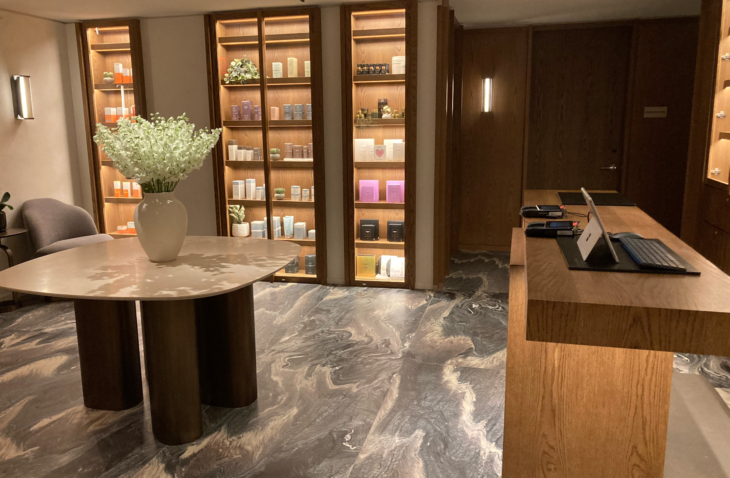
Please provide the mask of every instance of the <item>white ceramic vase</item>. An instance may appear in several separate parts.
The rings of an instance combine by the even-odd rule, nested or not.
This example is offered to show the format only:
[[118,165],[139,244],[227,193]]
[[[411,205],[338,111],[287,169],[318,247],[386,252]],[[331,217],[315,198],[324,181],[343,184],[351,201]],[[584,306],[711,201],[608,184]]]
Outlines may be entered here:
[[135,209],[134,219],[137,235],[142,246],[149,258],[153,262],[168,262],[176,259],[182,247],[187,231],[187,213],[183,204],[174,197],[174,193],[145,193],[144,198]]
[[240,224],[232,224],[232,237],[248,237],[250,233],[250,227],[248,222],[244,222]]

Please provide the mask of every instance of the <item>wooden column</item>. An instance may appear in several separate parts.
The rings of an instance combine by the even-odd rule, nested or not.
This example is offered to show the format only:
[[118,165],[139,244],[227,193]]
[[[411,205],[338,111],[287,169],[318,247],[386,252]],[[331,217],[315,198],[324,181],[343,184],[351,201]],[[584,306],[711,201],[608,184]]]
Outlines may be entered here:
[[135,305],[133,301],[84,300],[77,298],[74,302],[84,404],[89,408],[105,410],[122,410],[131,408],[141,403],[143,398],[140,361]]
[[627,477],[658,478],[663,476],[669,409],[673,353],[536,342],[526,341],[526,315],[527,291],[524,261],[524,235],[521,229],[514,229],[510,273],[510,292],[503,465],[503,478],[538,478],[550,477],[573,478],[604,478]]
[[201,396],[203,403],[215,406],[233,408],[248,406],[257,399],[256,363],[253,286],[248,286],[231,293],[195,300],[195,310],[197,322]]
[[191,442],[202,436],[202,422],[197,355],[195,309],[193,300],[175,300],[171,301],[142,301],[142,316],[146,372],[149,389],[153,432],[158,440],[167,445],[177,445]]

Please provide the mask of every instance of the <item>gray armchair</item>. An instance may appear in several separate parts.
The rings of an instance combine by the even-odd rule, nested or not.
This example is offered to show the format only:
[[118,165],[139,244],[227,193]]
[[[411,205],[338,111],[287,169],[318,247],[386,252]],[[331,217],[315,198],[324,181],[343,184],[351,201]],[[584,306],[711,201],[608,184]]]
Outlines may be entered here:
[[46,255],[90,244],[107,241],[114,240],[111,236],[104,234],[99,234],[92,218],[85,210],[79,207],[66,204],[57,200],[48,198],[26,200],[23,205],[22,212],[25,224],[29,232],[31,242],[38,255]]

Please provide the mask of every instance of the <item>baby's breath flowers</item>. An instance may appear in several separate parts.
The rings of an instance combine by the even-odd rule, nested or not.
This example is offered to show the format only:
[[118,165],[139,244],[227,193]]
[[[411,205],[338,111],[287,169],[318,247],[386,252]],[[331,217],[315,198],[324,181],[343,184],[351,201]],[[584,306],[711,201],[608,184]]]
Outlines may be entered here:
[[184,114],[176,118],[165,119],[158,114],[152,114],[149,121],[137,116],[134,123],[127,118],[118,120],[116,129],[111,129],[101,124],[97,124],[97,133],[93,139],[112,161],[122,175],[139,183],[145,193],[155,193],[172,192],[180,181],[186,178],[190,172],[200,168],[209,151],[214,147],[220,137],[221,129],[215,129],[210,131],[206,128],[195,132],[195,127]]

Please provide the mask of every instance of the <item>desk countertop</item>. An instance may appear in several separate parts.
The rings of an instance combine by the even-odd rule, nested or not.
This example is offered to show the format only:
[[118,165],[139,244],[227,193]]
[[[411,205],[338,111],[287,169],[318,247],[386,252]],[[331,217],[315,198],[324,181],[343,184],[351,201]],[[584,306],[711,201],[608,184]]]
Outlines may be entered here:
[[[715,266],[637,207],[598,206],[598,210],[608,232],[636,232],[646,238],[658,238],[701,272],[701,276],[689,276],[572,271],[567,268],[556,241],[551,239],[525,238],[525,259],[528,297],[528,339],[540,341],[722,355],[730,355],[730,278]],[[560,204],[556,191],[527,190],[524,205],[545,204]],[[587,213],[587,206],[567,206],[569,212]],[[568,219],[586,220],[569,215]]]

